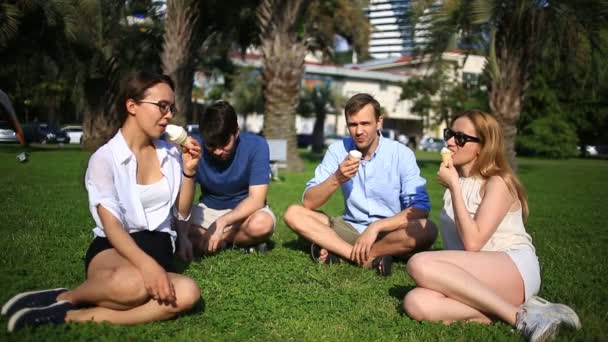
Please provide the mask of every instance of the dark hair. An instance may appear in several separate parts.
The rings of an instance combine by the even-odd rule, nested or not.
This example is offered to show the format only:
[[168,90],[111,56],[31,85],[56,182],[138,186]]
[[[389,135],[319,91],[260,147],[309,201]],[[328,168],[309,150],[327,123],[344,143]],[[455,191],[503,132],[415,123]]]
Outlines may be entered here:
[[130,99],[138,101],[144,98],[148,89],[160,83],[165,83],[173,90],[175,90],[174,83],[169,76],[146,71],[140,70],[131,72],[122,80],[119,94],[118,95],[116,109],[118,113],[118,118],[121,126],[126,121],[128,114],[126,107],[126,102]]
[[348,121],[348,116],[352,115],[360,111],[364,107],[369,104],[371,104],[374,110],[376,120],[380,119],[381,113],[380,104],[374,97],[366,93],[358,93],[350,98],[345,105],[345,109],[344,110],[347,121]]
[[207,107],[199,117],[199,130],[201,135],[204,140],[205,144],[211,147],[216,147],[225,146],[229,141],[231,136],[237,133],[238,127],[237,115],[233,107],[227,101],[218,101]]
[[[146,94],[148,89],[160,83],[165,83],[174,91],[174,83],[168,76],[147,71],[133,71],[124,76],[121,80],[118,88],[118,92],[108,91],[106,95],[115,100],[114,101],[108,100],[113,104],[104,108],[101,114],[107,117],[107,120],[97,120],[93,117],[89,124],[94,126],[95,133],[90,139],[87,145],[87,149],[95,150],[109,141],[118,131],[123,125],[128,117],[128,112],[126,107],[126,103],[128,99],[138,100],[142,100]],[[84,124],[87,125],[87,120]]]

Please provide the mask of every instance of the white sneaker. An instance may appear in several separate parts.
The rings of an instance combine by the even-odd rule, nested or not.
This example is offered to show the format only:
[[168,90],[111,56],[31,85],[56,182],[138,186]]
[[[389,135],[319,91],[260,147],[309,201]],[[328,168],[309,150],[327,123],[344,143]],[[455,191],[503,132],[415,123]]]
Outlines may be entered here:
[[528,299],[529,304],[527,305],[541,308],[545,308],[547,314],[556,318],[561,322],[577,330],[581,328],[582,326],[579,318],[575,311],[566,305],[562,304],[552,303],[538,296],[534,296]]
[[572,309],[565,305],[552,303],[540,297],[534,296],[526,301],[521,307],[520,311],[517,316],[516,328],[531,341],[544,341],[553,338],[558,331],[560,324],[564,323],[576,329],[580,329],[581,325],[580,320],[577,315]]

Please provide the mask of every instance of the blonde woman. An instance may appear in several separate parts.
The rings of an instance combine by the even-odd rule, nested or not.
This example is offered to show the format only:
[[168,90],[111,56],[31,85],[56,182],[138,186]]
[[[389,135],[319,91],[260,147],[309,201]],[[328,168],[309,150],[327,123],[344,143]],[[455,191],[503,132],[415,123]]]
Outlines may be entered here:
[[539,264],[531,238],[523,226],[529,213],[525,192],[522,185],[513,172],[506,159],[502,131],[496,119],[489,114],[477,111],[469,111],[457,115],[443,133],[448,148],[452,153],[452,158],[441,165],[438,172],[438,181],[447,188],[444,197],[444,207],[440,214],[440,224],[445,250],[420,253],[412,257],[407,265],[408,271],[418,286],[404,297],[404,309],[411,318],[422,321],[441,321],[447,324],[457,321],[470,321],[486,323],[499,319],[515,327],[525,336],[534,341],[542,341],[555,335],[561,323],[565,323],[579,329],[581,323],[575,312],[565,305],[550,303],[535,295],[539,290],[541,282]]

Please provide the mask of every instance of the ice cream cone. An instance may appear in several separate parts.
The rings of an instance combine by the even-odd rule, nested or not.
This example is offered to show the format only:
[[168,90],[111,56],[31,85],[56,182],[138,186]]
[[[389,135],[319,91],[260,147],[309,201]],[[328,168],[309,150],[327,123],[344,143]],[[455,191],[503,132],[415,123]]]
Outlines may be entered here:
[[453,152],[447,148],[445,147],[444,146],[441,150],[440,155],[441,153],[442,163],[446,165],[448,164],[448,163],[452,158]]
[[351,150],[349,153],[349,159],[356,160],[360,160],[362,156],[362,153],[360,151],[356,150]]
[[174,143],[172,144],[180,145],[184,143],[187,139],[188,136],[186,131],[180,126],[174,125],[167,125],[166,130],[167,135],[169,142]]

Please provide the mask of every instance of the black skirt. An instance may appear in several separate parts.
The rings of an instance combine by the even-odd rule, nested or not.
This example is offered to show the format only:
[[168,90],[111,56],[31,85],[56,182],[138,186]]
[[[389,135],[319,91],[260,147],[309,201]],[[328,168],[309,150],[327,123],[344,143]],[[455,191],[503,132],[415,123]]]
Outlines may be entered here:
[[[175,272],[176,270],[174,260],[173,242],[170,234],[164,232],[148,231],[141,231],[130,234],[138,247],[151,257],[162,267],[168,272]],[[99,237],[95,237],[87,250],[85,258],[85,275],[88,270],[89,264],[96,255],[105,250],[114,248],[107,238]]]

